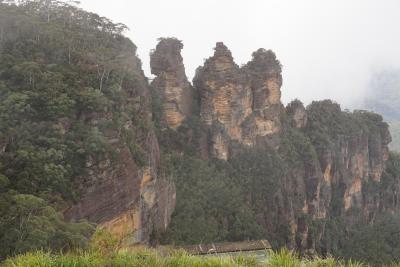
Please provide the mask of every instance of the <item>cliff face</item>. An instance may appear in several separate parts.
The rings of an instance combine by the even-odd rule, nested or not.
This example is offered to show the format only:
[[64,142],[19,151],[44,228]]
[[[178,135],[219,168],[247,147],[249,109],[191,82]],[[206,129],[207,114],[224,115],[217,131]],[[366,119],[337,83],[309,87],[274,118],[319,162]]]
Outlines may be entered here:
[[[0,221],[8,223],[0,229],[0,258],[16,253],[23,253],[29,250],[47,249],[56,251],[87,244],[93,229],[88,223],[75,223],[83,218],[117,235],[126,244],[149,241],[151,234],[166,229],[175,206],[175,185],[162,170],[159,145],[152,116],[152,102],[149,85],[136,54],[136,46],[122,34],[126,26],[73,6],[52,1],[44,2],[27,1],[17,5],[1,1],[0,6],[1,33],[0,48],[0,188]],[[181,58],[172,56],[153,62],[154,67],[167,65],[168,70],[164,74],[168,93],[173,95],[181,84],[188,85],[185,77]],[[159,49],[171,51],[171,55],[180,50],[179,44],[167,48],[161,44]],[[15,234],[22,229],[20,223],[32,222],[31,226],[24,227],[24,236]],[[177,106],[185,112],[188,102],[182,100]],[[168,119],[172,126],[180,120]],[[15,199],[24,199],[20,207]],[[67,223],[58,212],[64,213]],[[29,207],[20,209],[26,202]]]
[[[313,160],[308,160],[301,171],[294,175],[298,179],[303,180],[306,198],[302,209],[297,211],[296,219],[292,222],[292,241],[297,240],[293,245],[305,249],[317,249],[316,244],[322,242],[325,224],[321,225],[319,229],[311,233],[310,227],[299,214],[304,214],[316,221],[324,221],[340,217],[350,225],[362,221],[369,221],[382,211],[382,196],[379,196],[379,184],[385,168],[385,163],[389,157],[388,145],[391,139],[387,124],[382,121],[382,117],[372,113],[361,111],[356,111],[352,113],[343,112],[338,105],[329,101],[313,102],[306,110],[297,102],[290,104],[287,109],[288,114],[293,126],[302,129],[303,134],[310,140],[317,157]],[[371,187],[376,189],[370,191]]]
[[[173,171],[176,166],[163,166],[174,151],[180,156],[189,151],[190,157],[206,159],[220,159],[222,163],[214,166],[221,172],[215,177],[227,176],[226,185],[235,181],[235,190],[219,185],[221,190],[226,188],[240,200],[243,207],[232,205],[208,220],[231,232],[243,218],[252,218],[249,224],[258,229],[250,234],[245,227],[240,234],[224,237],[232,240],[257,237],[257,233],[270,234],[291,247],[306,250],[321,249],[328,221],[339,217],[352,225],[362,220],[369,222],[382,210],[395,211],[398,207],[387,199],[394,198],[397,191],[389,190],[382,192],[370,189],[381,182],[388,154],[387,146],[391,139],[387,126],[378,115],[366,112],[343,112],[338,105],[329,101],[314,102],[306,108],[298,100],[284,107],[281,102],[281,65],[272,51],[260,49],[253,53],[252,60],[242,67],[237,66],[230,51],[223,43],[217,43],[214,54],[198,69],[192,87],[186,78],[181,51],[183,47],[180,41],[170,38],[161,40],[151,55],[151,68],[156,77],[149,87],[141,69],[140,62],[135,56],[130,55],[123,71],[124,75],[113,77],[111,69],[109,81],[118,81],[121,96],[109,104],[113,107],[79,111],[77,120],[59,118],[65,134],[81,122],[98,138],[102,139],[111,152],[92,153],[83,158],[85,167],[73,181],[80,193],[78,201],[63,214],[70,221],[87,219],[117,235],[128,245],[139,242],[149,242],[152,232],[168,231],[176,203],[199,203],[190,199],[195,194],[185,193],[185,188],[196,190],[203,185],[198,181],[185,185],[185,179],[178,179],[181,183],[175,185],[169,177],[177,174],[185,176],[193,174],[184,166],[177,172]],[[171,224],[187,223],[195,231],[197,218],[178,223],[180,212],[179,208]],[[160,136],[156,136],[152,113],[159,115]],[[85,64],[84,68],[93,69],[96,63],[88,59],[76,64]],[[107,81],[102,85],[109,98],[114,92],[108,86]],[[203,194],[201,202],[207,203],[215,201],[208,194]],[[166,144],[172,140],[163,136],[170,134],[179,140]],[[160,156],[159,141],[164,148],[164,158]],[[232,194],[225,192],[220,198],[230,198]],[[179,188],[182,195],[176,195],[175,186]],[[151,88],[156,97],[150,97]],[[151,103],[160,110],[151,109]],[[247,151],[242,159],[243,151]]]
[[[293,101],[286,109],[287,123],[283,130],[282,143],[279,153],[287,163],[287,171],[281,176],[281,184],[272,203],[266,202],[265,206],[271,211],[258,222],[271,232],[278,232],[281,225],[288,225],[288,233],[286,244],[290,247],[299,249],[303,251],[327,249],[324,245],[326,234],[332,230],[327,228],[326,223],[332,220],[342,219],[347,224],[344,229],[360,222],[368,222],[384,209],[383,199],[392,193],[379,194],[379,184],[385,168],[385,163],[388,158],[388,145],[391,139],[387,124],[382,121],[382,117],[368,112],[356,111],[352,113],[343,112],[338,105],[329,101],[314,102],[305,109],[300,101]],[[259,207],[255,213],[262,213],[264,209]],[[271,218],[276,218],[278,222],[270,224]]]
[[[385,168],[385,163],[388,158],[388,145],[391,140],[387,125],[379,115],[362,111],[348,112],[342,111],[339,105],[330,101],[314,102],[306,108],[299,100],[294,101],[284,108],[281,102],[281,87],[282,83],[281,66],[274,53],[270,50],[260,49],[253,53],[252,60],[242,67],[237,66],[229,49],[222,43],[217,43],[214,55],[205,61],[204,66],[198,68],[193,83],[198,96],[192,95],[191,103],[198,104],[199,112],[180,116],[182,120],[180,124],[192,117],[199,118],[203,132],[200,138],[199,156],[204,157],[204,143],[206,143],[208,158],[215,158],[225,161],[234,170],[232,176],[246,168],[255,170],[246,174],[244,179],[248,180],[241,189],[249,209],[254,212],[255,220],[269,233],[273,233],[275,239],[285,236],[285,244],[304,251],[324,248],[329,250],[328,245],[320,245],[325,242],[327,230],[326,222],[339,218],[347,222],[349,226],[361,221],[368,222],[384,209],[390,192],[379,195],[379,184]],[[249,151],[246,157],[275,157],[279,159],[277,165],[269,170],[259,170],[260,166],[236,167],[243,159],[238,161],[237,157],[244,151]],[[261,190],[262,186],[251,189],[252,180],[263,179],[274,182],[274,193],[259,192],[263,197],[254,197],[254,191]],[[155,53],[158,58],[177,58],[181,63],[180,49],[162,52],[158,47]],[[158,85],[162,75],[158,75],[153,85],[164,94],[170,89]],[[168,72],[170,68],[166,65],[159,64],[155,74]],[[178,103],[183,100],[177,93],[172,101]],[[225,218],[221,227],[229,227],[229,219]],[[178,194],[177,201],[192,201],[185,196],[182,200]],[[274,168],[281,169],[280,175],[274,175]],[[171,101],[163,96],[164,106]],[[168,126],[173,130],[177,130],[174,124]],[[282,232],[282,227],[287,228],[283,234],[275,234]],[[180,225],[180,222],[172,220],[174,225]],[[168,114],[168,109],[164,108],[164,114]],[[192,186],[177,184],[178,187]],[[179,218],[179,209],[175,218]],[[256,155],[260,149],[264,151]],[[165,56],[160,55],[167,52]]]
[[184,45],[177,39],[170,38],[168,39],[161,39],[156,48],[152,53],[150,62],[152,74],[156,75],[156,77],[151,84],[157,95],[160,99],[162,104],[162,120],[163,127],[168,127],[176,130],[187,117],[191,115],[193,109],[194,91],[186,76],[182,57],[180,53]]
[[288,104],[286,108],[286,112],[289,118],[292,127],[299,129],[303,129],[307,126],[308,118],[307,111],[304,106],[302,102],[298,100],[295,100]]
[[[253,53],[252,60],[241,68],[235,63],[231,51],[222,43],[217,43],[214,54],[198,69],[192,86],[187,79],[181,54],[183,44],[175,38],[161,39],[151,56],[151,71],[156,77],[150,86],[141,68],[134,44],[122,35],[126,27],[75,7],[53,4],[43,6],[28,2],[18,6],[1,4],[2,31],[0,61],[0,198],[0,221],[7,221],[7,227],[0,227],[0,242],[4,243],[0,256],[5,257],[22,248],[21,252],[31,248],[65,249],[65,245],[89,238],[91,230],[85,230],[85,224],[62,224],[60,218],[44,218],[50,207],[64,212],[65,218],[71,222],[87,219],[121,238],[125,245],[148,242],[160,232],[166,231],[165,240],[178,243],[214,242],[226,240],[237,241],[268,238],[279,247],[285,245],[303,250],[318,250],[326,252],[346,240],[348,228],[358,223],[373,224],[377,214],[384,212],[395,213],[399,211],[400,173],[400,157],[389,157],[388,144],[391,140],[387,125],[379,115],[363,111],[343,112],[339,105],[329,101],[315,102],[306,107],[297,100],[284,107],[281,102],[282,69],[273,51],[260,49]],[[35,223],[31,216],[49,223],[52,227],[43,228],[38,243],[37,225],[24,227],[22,239],[20,226],[29,221]],[[49,10],[55,14],[49,17]]]
[[[114,153],[89,157],[86,161],[85,174],[78,178],[80,191],[82,196],[79,201],[65,212],[65,218],[75,221],[85,219],[97,223],[100,228],[104,228],[121,239],[127,245],[140,242],[148,242],[152,231],[164,231],[168,225],[175,206],[175,185],[169,178],[159,173],[160,163],[160,154],[158,141],[152,126],[150,91],[140,65],[140,61],[135,57],[131,59],[129,71],[126,75],[136,79],[136,84],[124,83],[121,88],[125,94],[125,98],[119,107],[121,114],[119,123],[120,127],[112,127],[105,129],[102,133]],[[82,114],[87,124],[94,128],[99,128],[107,123],[112,125],[114,114],[107,112]]]
[[282,111],[282,105],[280,101],[281,94],[280,89],[282,82],[280,65],[271,51],[259,50],[253,54],[253,60],[241,69],[234,62],[231,53],[223,43],[217,43],[214,56],[205,61],[204,66],[199,68],[194,79],[194,84],[200,95],[200,115],[201,119],[209,130],[210,146],[210,154],[219,159],[227,160],[232,149],[232,144],[238,144],[251,147],[262,141],[272,139],[268,137],[280,132],[280,115]]
[[[181,54],[182,45],[180,41],[170,38],[161,40],[151,55],[152,72],[156,76],[151,85],[160,109],[159,124],[164,131],[160,134],[171,133],[182,139],[176,150],[179,154],[186,153],[185,146],[197,144],[197,157],[222,159],[235,176],[238,155],[248,150],[248,157],[269,157],[278,159],[276,166],[258,171],[259,165],[242,167],[253,170],[243,177],[251,186],[242,181],[238,189],[258,225],[268,233],[274,233],[275,238],[284,237],[285,245],[305,251],[321,249],[328,221],[339,217],[351,225],[361,221],[369,221],[383,209],[393,209],[387,202],[387,198],[372,190],[373,184],[379,184],[388,158],[388,146],[390,135],[387,126],[378,115],[360,111],[350,113],[342,111],[338,105],[329,101],[314,102],[306,108],[300,101],[291,102],[285,109],[281,102],[281,65],[272,51],[260,49],[253,53],[253,59],[241,68],[236,65],[231,53],[223,43],[217,43],[214,54],[197,70],[193,88],[186,77]],[[86,163],[89,171],[86,181],[94,180],[98,182],[85,184],[85,193],[81,201],[67,212],[67,217],[72,219],[87,218],[123,238],[127,244],[148,241],[152,231],[164,231],[168,228],[175,205],[175,185],[167,178],[168,174],[160,173],[160,155],[158,141],[152,129],[147,127],[138,128],[136,119],[125,116],[123,133],[112,131],[106,133],[108,140],[118,152],[119,161],[114,164],[110,158],[91,159]],[[151,123],[149,89],[144,81],[139,88],[123,88],[132,94],[126,100],[125,107],[135,107],[145,123]],[[264,179],[274,187],[274,192],[269,192],[270,188],[251,188],[257,179]],[[88,119],[95,127],[99,117],[108,117],[107,114],[91,114]],[[186,196],[177,195],[177,201],[192,203]],[[189,121],[200,121],[196,129],[191,127]],[[196,184],[176,184],[179,188],[187,186],[196,188]],[[231,224],[228,217],[220,220],[226,226]],[[169,144],[166,153],[173,153],[174,145]],[[274,168],[282,170],[279,175],[272,175]],[[137,150],[144,160],[138,160]],[[134,138],[135,147],[128,141]],[[160,140],[171,140],[160,135]]]
[[[388,158],[389,152],[388,145],[391,141],[391,137],[388,129],[388,125],[384,123],[381,116],[372,113],[361,111],[356,111],[352,114],[346,113],[341,111],[339,106],[329,101],[321,101],[323,102],[314,103],[308,107],[308,116],[310,120],[307,126],[307,132],[317,149],[319,161],[324,178],[328,185],[341,185],[340,192],[344,195],[343,202],[343,210],[347,211],[353,208],[361,208],[363,204],[362,193],[363,184],[370,182],[380,182],[385,166],[385,162]],[[327,136],[326,141],[316,135],[323,133]],[[323,120],[328,118],[331,125],[323,125]]]
[[87,166],[89,175],[83,178],[97,182],[83,184],[82,197],[78,203],[65,212],[65,217],[70,220],[86,219],[97,224],[101,228],[106,229],[119,238],[127,245],[137,243],[148,242],[152,231],[155,230],[164,231],[168,225],[175,206],[175,186],[173,182],[158,174],[159,160],[159,150],[157,140],[151,132],[143,143],[146,152],[145,159],[150,166],[138,166],[131,154],[128,147],[122,142],[114,144],[118,151],[118,164],[107,159],[103,159],[99,162],[88,161]]

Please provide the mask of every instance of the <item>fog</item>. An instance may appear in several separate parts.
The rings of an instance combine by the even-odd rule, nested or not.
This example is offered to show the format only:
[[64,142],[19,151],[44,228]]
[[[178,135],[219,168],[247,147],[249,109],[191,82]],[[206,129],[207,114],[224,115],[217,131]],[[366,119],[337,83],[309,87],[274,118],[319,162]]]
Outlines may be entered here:
[[156,45],[158,37],[176,37],[184,42],[183,56],[187,74],[191,81],[197,67],[203,64],[204,59],[211,56],[216,42],[223,41],[232,52],[237,64],[244,64],[251,59],[251,53],[261,47],[275,51],[283,66],[284,83],[282,89],[284,103],[297,98],[308,104],[311,100],[331,98],[348,107],[353,107],[363,96],[373,73],[378,72],[382,69],[400,68],[400,1],[396,0],[273,0],[250,0],[246,1],[232,0],[116,0],[112,1],[82,0],[81,7],[127,25],[131,30],[125,34],[138,46],[138,55],[142,60],[145,73],[150,76],[149,53]]

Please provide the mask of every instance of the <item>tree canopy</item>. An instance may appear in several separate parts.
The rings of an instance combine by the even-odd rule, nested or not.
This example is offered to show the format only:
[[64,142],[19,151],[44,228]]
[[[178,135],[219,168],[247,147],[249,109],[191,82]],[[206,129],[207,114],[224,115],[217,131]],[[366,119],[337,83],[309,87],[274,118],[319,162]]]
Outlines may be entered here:
[[[113,158],[115,151],[108,141],[105,132],[110,131],[125,133],[121,138],[135,148],[132,152],[140,163],[141,148],[137,144],[134,130],[127,134],[124,125],[126,121],[134,119],[136,128],[145,127],[139,110],[146,101],[137,89],[147,85],[141,70],[141,63],[136,56],[136,46],[128,39],[123,36],[126,26],[95,14],[80,9],[75,1],[36,0],[0,1],[0,199],[1,203],[0,222],[0,259],[11,254],[39,248],[63,249],[76,246],[84,246],[94,229],[92,225],[84,222],[65,223],[61,214],[64,209],[79,199],[81,185],[86,183],[85,177],[89,170],[86,165],[87,160],[95,161],[102,158]],[[128,98],[136,100],[138,108],[124,105]]]

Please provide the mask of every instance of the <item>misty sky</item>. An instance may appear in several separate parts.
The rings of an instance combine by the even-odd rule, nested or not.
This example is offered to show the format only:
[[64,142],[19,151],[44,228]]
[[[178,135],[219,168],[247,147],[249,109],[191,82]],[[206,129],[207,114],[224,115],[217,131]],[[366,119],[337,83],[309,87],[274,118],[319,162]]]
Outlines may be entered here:
[[346,106],[351,107],[353,102],[359,101],[373,73],[383,69],[400,68],[400,0],[242,0],[115,0],[111,1],[81,0],[81,7],[127,25],[131,29],[127,34],[138,47],[138,54],[142,61],[145,73],[150,77],[149,60],[149,51],[154,48],[159,37],[176,37],[184,42],[183,56],[187,74],[190,81],[197,67],[203,64],[204,59],[211,56],[216,42],[223,41],[232,52],[237,64],[244,64],[251,59],[251,53],[261,47],[275,51],[283,66],[284,84],[282,90],[284,103],[296,97],[308,104],[312,100],[331,98]]

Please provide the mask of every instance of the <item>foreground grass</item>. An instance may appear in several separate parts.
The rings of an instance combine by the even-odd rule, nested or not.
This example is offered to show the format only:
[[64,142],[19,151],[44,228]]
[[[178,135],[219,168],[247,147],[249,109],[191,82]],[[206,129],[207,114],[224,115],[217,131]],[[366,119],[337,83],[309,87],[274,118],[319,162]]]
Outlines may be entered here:
[[[0,267],[28,267],[32,266],[43,267],[103,267],[163,267],[182,267],[186,266],[195,267],[237,267],[241,266],[246,267],[329,267],[333,266],[352,267],[361,267],[366,265],[350,262],[345,263],[337,261],[333,258],[323,259],[319,258],[302,260],[286,250],[282,250],[279,252],[272,253],[267,263],[260,263],[254,257],[241,255],[234,257],[229,256],[215,257],[202,257],[189,255],[182,251],[174,251],[165,256],[160,255],[157,251],[143,249],[135,251],[121,251],[108,254],[104,254],[97,252],[81,252],[65,254],[53,254],[40,251],[17,256],[9,259],[2,263]],[[400,267],[400,265],[392,265],[392,267]]]

